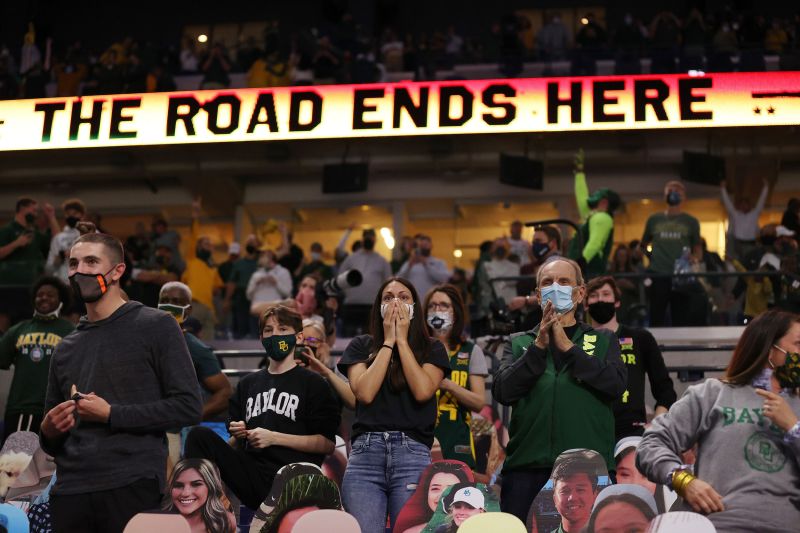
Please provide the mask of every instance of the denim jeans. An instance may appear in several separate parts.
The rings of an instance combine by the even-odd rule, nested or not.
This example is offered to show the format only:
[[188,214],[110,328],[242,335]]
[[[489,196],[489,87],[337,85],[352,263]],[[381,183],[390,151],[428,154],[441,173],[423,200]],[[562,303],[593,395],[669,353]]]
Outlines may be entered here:
[[342,493],[345,510],[356,518],[363,533],[384,533],[388,511],[392,530],[398,515],[403,506],[415,490],[421,474],[431,461],[430,448],[408,437],[403,432],[373,432],[359,435],[353,443],[342,485]]

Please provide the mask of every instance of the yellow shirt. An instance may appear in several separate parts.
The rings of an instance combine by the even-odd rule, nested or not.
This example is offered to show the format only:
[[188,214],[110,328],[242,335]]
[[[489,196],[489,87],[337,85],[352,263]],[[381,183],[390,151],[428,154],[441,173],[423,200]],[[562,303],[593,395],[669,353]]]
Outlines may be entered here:
[[[181,279],[191,289],[193,299],[209,308],[213,314],[214,309],[213,300],[213,291],[223,286],[223,282],[216,267],[209,266],[206,262],[201,260],[196,257],[192,257],[187,260],[186,268]],[[192,224],[190,233],[189,244],[190,253],[194,253],[199,237],[200,223],[195,219]]]

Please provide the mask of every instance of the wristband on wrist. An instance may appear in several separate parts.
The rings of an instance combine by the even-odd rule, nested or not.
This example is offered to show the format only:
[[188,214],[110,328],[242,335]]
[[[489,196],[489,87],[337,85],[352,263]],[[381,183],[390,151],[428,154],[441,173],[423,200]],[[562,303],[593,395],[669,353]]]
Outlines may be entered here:
[[387,348],[391,351],[393,351],[393,346],[391,346],[387,344],[383,344],[381,347],[381,349],[383,348]]
[[673,489],[677,494],[683,498],[685,498],[685,490],[692,481],[697,478],[689,472],[685,470],[682,470],[677,472],[673,475],[672,484]]

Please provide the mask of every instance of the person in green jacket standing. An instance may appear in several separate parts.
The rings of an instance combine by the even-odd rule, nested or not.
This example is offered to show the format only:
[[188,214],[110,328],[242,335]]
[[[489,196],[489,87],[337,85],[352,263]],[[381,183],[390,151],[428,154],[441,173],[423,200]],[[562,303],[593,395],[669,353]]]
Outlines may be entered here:
[[627,371],[620,355],[619,342],[609,330],[597,330],[575,319],[575,310],[585,295],[583,276],[577,262],[567,259],[556,259],[542,265],[537,274],[538,299],[544,305],[542,321],[533,330],[512,335],[505,347],[503,361],[494,378],[492,390],[494,397],[499,403],[513,407],[509,429],[509,440],[501,481],[501,510],[514,515],[525,521],[534,498],[549,479],[556,457],[565,450],[579,448],[591,449],[601,453],[610,471],[614,469],[615,424],[612,403],[624,393],[627,383]]
[[607,188],[598,189],[590,195],[584,170],[584,152],[580,149],[575,159],[575,196],[577,205],[582,223],[570,244],[568,256],[579,263],[588,279],[607,273],[608,261],[613,244],[613,232],[614,228],[613,213],[619,207],[621,200],[618,194],[612,190]]
[[12,433],[19,430],[38,432],[43,417],[50,362],[53,352],[62,339],[75,329],[76,325],[58,316],[62,308],[70,308],[70,292],[66,285],[56,277],[41,277],[32,288],[34,314],[32,319],[23,321],[11,327],[0,339],[0,368],[7,370],[14,365],[14,375],[12,380],[5,410],[3,441]]

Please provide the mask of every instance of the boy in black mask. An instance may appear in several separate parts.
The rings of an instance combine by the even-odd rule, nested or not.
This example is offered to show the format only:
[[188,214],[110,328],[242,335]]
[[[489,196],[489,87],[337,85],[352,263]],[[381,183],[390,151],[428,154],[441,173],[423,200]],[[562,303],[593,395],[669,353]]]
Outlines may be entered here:
[[649,377],[652,394],[656,400],[655,417],[665,413],[677,398],[672,381],[666,369],[662,355],[654,338],[647,330],[619,324],[615,313],[620,305],[621,293],[612,276],[601,276],[587,282],[584,305],[593,327],[609,329],[615,333],[620,343],[620,355],[628,370],[627,374],[628,386],[623,396],[615,401],[613,405],[615,420],[616,441],[628,436],[642,436],[646,422],[645,395],[645,373]]
[[298,313],[283,306],[275,306],[268,309],[260,319],[261,340],[269,360],[269,366],[245,377],[238,384],[229,404],[231,446],[209,428],[198,427],[191,430],[186,440],[185,456],[191,458],[205,458],[215,463],[219,468],[222,479],[245,505],[256,510],[268,494],[277,471],[286,464],[309,461],[320,466],[326,455],[332,453],[335,447],[335,434],[340,422],[339,405],[327,383],[319,374],[298,366],[293,357],[296,344],[303,341],[302,318]]

